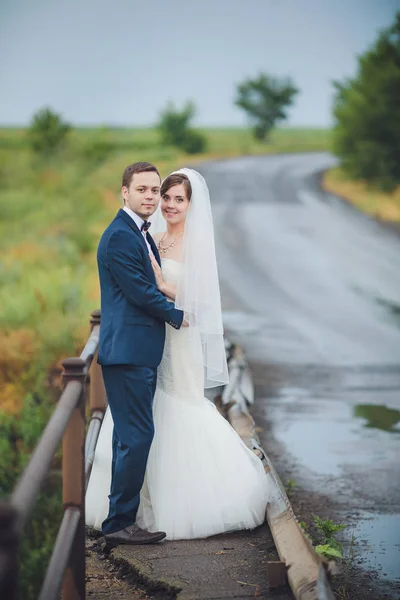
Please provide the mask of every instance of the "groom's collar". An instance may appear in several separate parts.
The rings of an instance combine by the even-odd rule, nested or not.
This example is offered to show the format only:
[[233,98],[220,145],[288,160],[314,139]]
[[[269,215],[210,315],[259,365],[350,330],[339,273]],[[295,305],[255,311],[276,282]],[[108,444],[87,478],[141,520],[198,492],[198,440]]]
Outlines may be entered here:
[[125,222],[133,231],[141,236],[142,236],[140,227],[142,226],[140,225],[138,226],[136,222],[126,211],[121,208],[118,212],[116,216],[117,217],[122,218]]
[[130,208],[125,205],[122,210],[130,216],[130,218],[135,222],[140,232],[142,226],[145,221],[138,215],[131,210]]
[[[144,240],[140,228],[142,226],[138,226],[136,222],[125,210],[121,208],[118,212],[116,218],[120,217],[130,226],[132,230],[142,238],[143,243],[146,243],[146,240]],[[159,264],[161,265],[158,249],[151,235],[146,237]],[[137,214],[136,217],[141,218],[137,216]]]

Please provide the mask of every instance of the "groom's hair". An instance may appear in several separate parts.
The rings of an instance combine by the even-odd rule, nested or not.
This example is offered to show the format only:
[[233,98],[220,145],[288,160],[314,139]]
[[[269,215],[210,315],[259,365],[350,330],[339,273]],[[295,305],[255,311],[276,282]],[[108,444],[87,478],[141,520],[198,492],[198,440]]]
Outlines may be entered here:
[[134,174],[145,172],[153,172],[157,173],[161,181],[161,178],[158,169],[153,164],[146,162],[136,162],[126,167],[123,173],[122,178],[122,186],[129,188],[131,182]]

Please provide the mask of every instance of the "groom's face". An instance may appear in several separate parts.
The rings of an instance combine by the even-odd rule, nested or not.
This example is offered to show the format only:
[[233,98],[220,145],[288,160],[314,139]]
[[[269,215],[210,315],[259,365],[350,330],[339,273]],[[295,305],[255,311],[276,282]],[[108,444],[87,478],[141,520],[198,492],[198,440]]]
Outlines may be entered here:
[[144,172],[140,173],[135,173],[132,178],[129,187],[123,186],[121,190],[125,205],[138,215],[145,220],[153,214],[157,208],[160,200],[160,178],[156,172]]

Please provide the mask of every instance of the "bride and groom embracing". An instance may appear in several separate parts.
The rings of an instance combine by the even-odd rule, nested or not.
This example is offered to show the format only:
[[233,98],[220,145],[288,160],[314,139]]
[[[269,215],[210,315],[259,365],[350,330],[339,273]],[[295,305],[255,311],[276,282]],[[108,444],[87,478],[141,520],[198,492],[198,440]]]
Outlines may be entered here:
[[[86,496],[86,523],[102,531],[108,546],[154,543],[163,540],[202,538],[229,531],[254,528],[264,522],[266,505],[270,495],[270,484],[261,462],[245,445],[230,425],[204,396],[204,388],[227,384],[228,379],[212,218],[209,192],[204,178],[194,170],[184,168],[171,174],[162,182],[156,166],[141,162],[126,167],[122,179],[123,207],[103,234],[98,249],[98,263],[101,291],[101,324],[99,354],[108,401],[108,407],[98,440],[93,467]],[[150,223],[154,238],[148,231]]]

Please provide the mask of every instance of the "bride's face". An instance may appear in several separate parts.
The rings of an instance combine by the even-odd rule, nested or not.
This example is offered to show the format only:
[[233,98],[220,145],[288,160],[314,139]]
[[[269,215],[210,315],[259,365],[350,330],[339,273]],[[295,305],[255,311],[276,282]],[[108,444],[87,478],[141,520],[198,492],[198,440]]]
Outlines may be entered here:
[[161,200],[161,206],[162,214],[167,223],[174,225],[185,221],[190,202],[183,184],[171,186],[163,196]]

